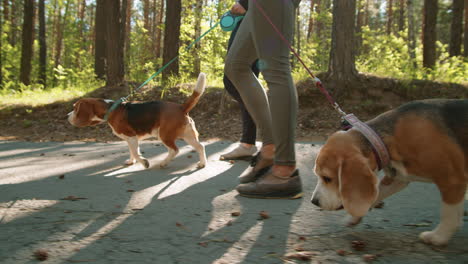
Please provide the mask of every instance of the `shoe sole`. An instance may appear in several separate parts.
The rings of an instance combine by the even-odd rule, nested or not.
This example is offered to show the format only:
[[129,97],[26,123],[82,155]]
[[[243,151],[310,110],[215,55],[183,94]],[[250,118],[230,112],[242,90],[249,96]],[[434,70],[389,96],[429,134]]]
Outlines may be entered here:
[[283,199],[292,200],[301,198],[303,196],[303,192],[301,192],[292,196],[271,196],[255,195],[245,194],[239,193],[240,196],[251,198],[264,199]]
[[253,156],[243,156],[230,158],[226,157],[221,156],[223,157],[220,157],[220,160],[223,161],[237,160],[250,161],[252,160]]

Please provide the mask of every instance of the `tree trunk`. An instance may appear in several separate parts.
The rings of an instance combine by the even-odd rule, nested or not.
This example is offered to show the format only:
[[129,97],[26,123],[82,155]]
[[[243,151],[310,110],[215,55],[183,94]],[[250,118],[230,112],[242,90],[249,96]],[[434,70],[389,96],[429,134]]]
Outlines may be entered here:
[[307,34],[307,41],[309,41],[313,31],[314,20],[313,16],[314,10],[314,0],[310,0],[310,5],[309,20]]
[[468,0],[465,0],[464,5],[465,14],[464,23],[464,56],[467,57],[468,57]]
[[398,31],[400,32],[404,31],[405,19],[405,0],[400,0],[399,3],[399,14],[398,27]]
[[[201,24],[203,9],[203,1],[196,1],[195,10],[194,9],[195,22],[194,20],[195,28],[195,34],[194,38],[197,39],[201,34]],[[197,77],[201,70],[201,60],[200,56],[201,50],[201,46],[200,42],[197,42],[194,47],[192,51],[193,57],[194,55],[194,66],[193,70],[192,77]]]
[[[450,56],[457,56],[461,55],[461,47],[463,28],[462,29],[463,23],[464,0],[453,0],[452,9],[452,16],[451,29],[450,36],[449,51]],[[465,37],[466,39],[466,34]]]
[[130,59],[130,48],[131,42],[130,43],[131,24],[131,17],[133,12],[132,9],[133,4],[133,0],[127,0],[126,15],[125,36],[124,48],[125,50],[125,69],[128,73],[128,66]]
[[357,0],[357,8],[358,8],[356,24],[356,47],[355,45],[356,55],[357,55],[360,53],[362,45],[363,40],[362,37],[362,29],[364,22],[364,9],[363,0]]
[[47,79],[46,69],[47,61],[47,55],[46,34],[46,30],[45,9],[45,5],[44,0],[39,0],[39,38],[39,83],[46,87]]
[[34,29],[35,11],[34,0],[24,0],[24,16],[22,34],[22,48],[21,59],[20,80],[24,85],[29,85],[31,81],[30,77],[32,68],[33,45],[34,39]]
[[10,26],[11,24],[11,29],[9,37],[10,45],[15,46],[17,46],[16,45],[18,41],[18,18],[17,20],[18,14],[18,6],[17,1],[13,0],[11,2],[11,10],[10,14],[11,21]]
[[324,25],[322,15],[323,5],[322,1],[324,0],[316,0],[316,11],[317,17],[316,24],[316,28],[315,33],[316,31],[316,35],[320,40],[322,34]]
[[79,19],[80,33],[80,37],[82,44],[82,49],[85,49],[86,40],[84,36],[85,26],[86,23],[85,18],[86,4],[86,0],[82,0],[79,5],[78,15]]
[[332,40],[328,73],[328,78],[334,81],[333,90],[337,96],[344,94],[344,87],[349,86],[349,82],[356,78],[357,72],[355,65],[355,52],[354,47],[355,43],[354,39],[356,0],[333,0],[333,7]]
[[10,20],[9,13],[9,0],[3,0],[3,6],[2,4],[3,10],[3,18],[2,23],[5,22],[5,23]]
[[112,86],[119,85],[123,82],[124,76],[123,59],[121,37],[120,38],[121,33],[120,26],[121,28],[120,20],[121,10],[120,5],[120,1],[110,0],[104,0],[105,6],[106,32],[106,60],[107,64],[106,75],[106,86]]
[[416,47],[415,26],[414,17],[414,13],[413,0],[407,0],[407,4],[408,28],[408,49],[409,55],[413,63],[413,69],[417,68],[415,51]]
[[387,33],[388,35],[392,34],[393,30],[392,31],[393,23],[393,0],[387,0]]
[[438,4],[437,0],[425,0],[424,2],[423,15],[424,13],[423,22],[423,65],[425,68],[429,68],[433,69],[435,67],[436,59],[436,43],[437,37],[436,28],[438,8]]
[[59,7],[58,26],[56,30],[57,37],[56,42],[55,51],[56,49],[54,63],[54,67],[58,67],[61,63],[62,48],[63,40],[63,33],[65,29],[66,19],[67,18],[70,4],[70,0],[66,0],[65,12],[62,19],[61,16],[61,11]]
[[101,79],[105,79],[106,69],[106,34],[107,36],[106,29],[106,19],[105,4],[105,0],[96,0],[95,25],[95,43],[94,47],[95,51],[95,66],[94,70],[97,78]]
[[[181,0],[166,0],[166,17],[164,41],[163,64],[164,65],[178,55],[180,44],[180,37],[181,15]],[[179,64],[177,59],[162,72],[162,77],[164,81],[168,80],[169,76],[173,75],[178,76],[179,74]]]
[[122,5],[120,11],[120,26],[119,31],[120,29],[119,36],[120,38],[118,43],[119,55],[120,59],[118,59],[122,62],[118,62],[121,64],[119,68],[120,73],[118,73],[122,76],[122,80],[124,79],[125,75],[125,58],[127,58],[125,51],[126,51],[126,47],[125,47],[127,36],[126,38],[127,32],[126,33],[127,25],[127,20],[126,22],[127,16],[128,0],[122,0]]
[[163,22],[164,6],[165,1],[164,0],[160,0],[160,8],[158,14],[158,22],[156,30],[156,39],[155,54],[156,58],[160,58],[161,56],[161,47],[162,33],[161,26]]
[[[0,88],[3,88],[3,56],[2,58],[3,48],[2,46],[3,42],[3,21],[7,21],[3,19],[2,18],[1,14],[0,17]],[[5,9],[6,11],[8,7],[8,3],[7,1],[3,1],[2,5],[3,7],[3,17],[6,17],[8,16],[6,15],[5,14]],[[6,14],[8,13],[7,11]]]
[[[296,38],[296,50],[299,56],[301,56],[301,30],[300,23],[301,11],[299,7],[295,9],[297,14],[296,17],[296,28],[295,32]],[[296,59],[293,60],[296,61]]]

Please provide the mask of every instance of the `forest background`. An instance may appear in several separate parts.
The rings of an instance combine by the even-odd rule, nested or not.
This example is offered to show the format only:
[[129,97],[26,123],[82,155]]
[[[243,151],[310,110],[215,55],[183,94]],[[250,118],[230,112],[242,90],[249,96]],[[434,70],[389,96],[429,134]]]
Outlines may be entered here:
[[[197,123],[207,122],[210,132],[201,135],[237,137],[240,123],[228,119],[236,119],[235,105],[223,91],[222,77],[229,33],[217,27],[188,50],[188,45],[213,26],[232,5],[233,0],[1,0],[0,57],[0,126],[0,139],[51,140],[87,139],[92,140],[109,139],[110,134],[94,129],[80,131],[71,129],[64,118],[74,100],[83,96],[97,96],[114,99],[131,94],[133,99],[164,99],[180,101],[189,91],[200,70],[208,74],[210,88],[193,115]],[[468,0],[302,0],[297,12],[293,46],[309,68],[320,77],[335,98],[348,110],[357,112],[365,119],[408,100],[437,97],[466,98],[468,94]],[[298,88],[302,112],[299,121],[299,136],[321,135],[336,127],[339,122],[335,113],[324,113],[325,98],[316,90],[312,79],[295,57],[291,56],[293,76]],[[136,94],[132,94],[139,85],[178,55],[178,59]],[[59,125],[44,135],[44,129],[57,121]]]

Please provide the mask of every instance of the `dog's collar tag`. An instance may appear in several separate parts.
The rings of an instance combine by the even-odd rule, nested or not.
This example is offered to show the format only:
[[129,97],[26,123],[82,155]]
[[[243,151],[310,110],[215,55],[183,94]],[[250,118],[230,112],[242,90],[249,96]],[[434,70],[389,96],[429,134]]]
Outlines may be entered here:
[[390,164],[390,159],[388,151],[384,143],[381,139],[379,135],[366,124],[358,119],[354,114],[349,114],[343,117],[351,126],[355,128],[359,131],[368,139],[372,146],[377,157],[378,165],[380,170],[386,167]]

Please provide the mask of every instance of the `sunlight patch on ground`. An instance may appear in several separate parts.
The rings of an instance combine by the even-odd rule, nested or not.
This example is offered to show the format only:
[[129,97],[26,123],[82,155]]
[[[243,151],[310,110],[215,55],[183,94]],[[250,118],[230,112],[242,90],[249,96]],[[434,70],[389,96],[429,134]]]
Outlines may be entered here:
[[264,222],[260,221],[242,235],[238,241],[232,244],[232,245],[226,252],[223,256],[213,262],[214,263],[243,263],[246,256],[250,251],[257,241],[258,237],[262,230]]
[[12,201],[4,203],[0,203],[0,223],[3,224],[28,216],[36,212],[45,208],[50,207],[60,202],[59,201],[53,200],[18,200],[16,201]]
[[231,192],[225,193],[214,198],[212,202],[213,209],[211,218],[210,222],[207,226],[207,229],[202,236],[203,237],[216,232],[227,225],[230,220],[234,222],[237,217],[231,215],[233,212],[237,212],[241,213],[242,209],[239,201],[234,197],[238,194],[236,190],[232,190]]

